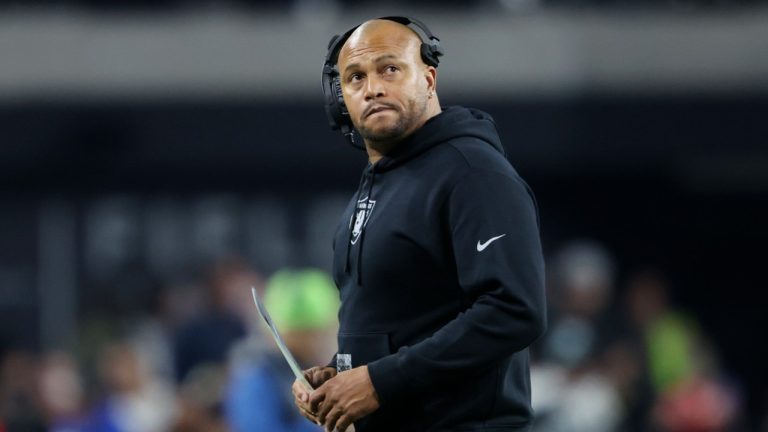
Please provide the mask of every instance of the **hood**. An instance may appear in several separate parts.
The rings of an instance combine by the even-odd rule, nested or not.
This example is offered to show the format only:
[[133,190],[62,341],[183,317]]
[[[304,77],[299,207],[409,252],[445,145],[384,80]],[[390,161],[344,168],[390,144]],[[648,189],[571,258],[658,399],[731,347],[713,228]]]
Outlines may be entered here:
[[381,172],[389,170],[437,145],[452,139],[462,137],[474,137],[487,143],[503,155],[505,155],[494,120],[489,114],[479,110],[455,106],[446,108],[439,114],[431,118],[420,128],[402,141],[376,164],[376,171]]

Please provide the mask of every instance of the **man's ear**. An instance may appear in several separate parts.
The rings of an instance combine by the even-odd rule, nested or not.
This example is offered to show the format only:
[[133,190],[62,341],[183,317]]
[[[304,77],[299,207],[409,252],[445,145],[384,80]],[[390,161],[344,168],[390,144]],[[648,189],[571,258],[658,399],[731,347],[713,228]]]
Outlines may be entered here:
[[427,91],[436,91],[437,79],[437,69],[432,66],[426,66],[424,76],[427,82]]

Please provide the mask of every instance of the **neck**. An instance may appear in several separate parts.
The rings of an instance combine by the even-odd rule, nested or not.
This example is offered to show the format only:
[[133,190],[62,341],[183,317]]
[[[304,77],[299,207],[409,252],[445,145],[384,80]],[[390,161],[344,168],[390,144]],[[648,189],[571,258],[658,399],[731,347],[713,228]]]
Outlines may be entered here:
[[436,95],[433,98],[429,99],[426,114],[421,122],[412,130],[400,137],[392,141],[382,142],[372,142],[368,140],[364,140],[365,145],[369,158],[369,162],[372,164],[376,164],[379,160],[393,149],[402,140],[420,128],[431,118],[441,113],[442,111],[439,101]]

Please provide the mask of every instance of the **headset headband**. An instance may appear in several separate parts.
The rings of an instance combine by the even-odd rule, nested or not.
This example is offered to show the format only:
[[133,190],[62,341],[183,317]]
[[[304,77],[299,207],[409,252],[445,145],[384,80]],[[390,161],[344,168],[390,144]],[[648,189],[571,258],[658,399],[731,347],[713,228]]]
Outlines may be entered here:
[[[376,19],[393,21],[407,26],[418,34],[422,41],[422,45],[427,45],[430,50],[428,56],[422,56],[426,64],[437,67],[439,63],[439,57],[444,55],[444,51],[440,45],[440,41],[429,29],[423,22],[412,17],[400,16],[385,16]],[[338,55],[343,45],[349,37],[360,25],[353,27],[341,35],[334,35],[330,40],[328,44],[328,51],[325,60],[325,64],[335,68],[338,59]]]

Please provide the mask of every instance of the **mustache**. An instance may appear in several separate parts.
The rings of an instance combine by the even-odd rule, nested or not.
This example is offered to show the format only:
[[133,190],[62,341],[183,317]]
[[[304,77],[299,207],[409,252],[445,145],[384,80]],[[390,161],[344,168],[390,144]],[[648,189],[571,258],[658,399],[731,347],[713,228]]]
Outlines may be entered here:
[[369,116],[374,110],[379,110],[383,108],[386,109],[390,109],[397,110],[396,106],[393,104],[385,102],[380,102],[370,106],[363,112],[363,118],[365,118]]

